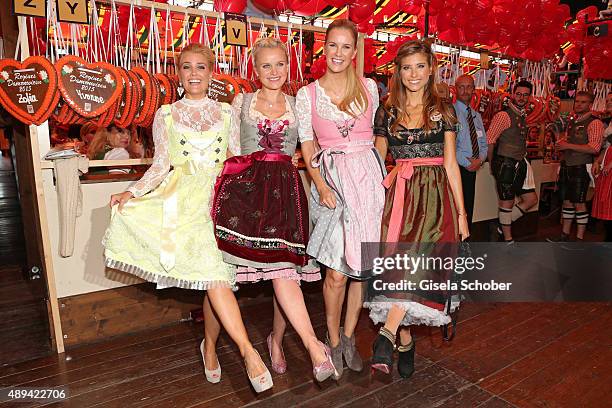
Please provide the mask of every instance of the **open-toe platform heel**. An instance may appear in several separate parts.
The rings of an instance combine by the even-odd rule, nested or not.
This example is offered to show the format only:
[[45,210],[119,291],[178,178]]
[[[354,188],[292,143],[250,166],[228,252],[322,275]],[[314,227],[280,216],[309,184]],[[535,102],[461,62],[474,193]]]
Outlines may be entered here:
[[393,354],[395,347],[395,335],[384,327],[382,327],[373,345],[373,354],[371,362],[371,368],[382,372],[386,374],[390,374],[393,366]]

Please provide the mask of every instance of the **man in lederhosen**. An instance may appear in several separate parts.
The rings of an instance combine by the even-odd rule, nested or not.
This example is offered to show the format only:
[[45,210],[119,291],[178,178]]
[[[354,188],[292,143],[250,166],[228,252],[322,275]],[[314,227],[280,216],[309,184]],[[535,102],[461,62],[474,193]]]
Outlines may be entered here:
[[591,179],[586,165],[593,163],[595,157],[599,152],[603,137],[604,123],[591,114],[591,109],[594,99],[593,95],[585,91],[578,91],[574,103],[574,111],[569,120],[564,137],[556,143],[556,148],[563,153],[559,178],[560,189],[562,193],[563,201],[562,217],[563,221],[562,234],[558,239],[547,239],[551,241],[568,241],[571,230],[572,220],[576,220],[577,228],[576,239],[583,240],[589,216],[586,205],[586,196]]
[[[513,242],[511,225],[537,203],[537,199],[531,166],[526,159],[527,147],[527,129],[525,108],[532,93],[532,84],[524,79],[515,84],[511,99],[507,108],[494,115],[487,133],[488,151],[488,158],[491,165],[491,170],[496,182],[499,210],[498,215],[504,240],[508,242]],[[519,201],[515,204],[515,196],[519,196]]]

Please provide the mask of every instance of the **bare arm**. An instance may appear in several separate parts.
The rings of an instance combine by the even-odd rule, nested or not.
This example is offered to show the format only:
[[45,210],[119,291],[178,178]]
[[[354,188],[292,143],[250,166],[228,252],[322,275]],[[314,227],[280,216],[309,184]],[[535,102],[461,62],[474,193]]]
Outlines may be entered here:
[[384,163],[388,150],[388,141],[386,137],[382,136],[376,135],[374,145],[375,143],[375,148],[376,148]]
[[447,131],[444,135],[444,165],[447,175],[453,196],[459,215],[459,232],[464,240],[469,237],[469,233],[463,196],[460,171],[456,158],[456,133]]
[[336,200],[334,194],[321,175],[319,168],[312,167],[312,158],[315,153],[315,145],[313,140],[310,140],[301,142],[301,151],[308,172],[320,196],[320,204],[324,205],[330,208],[335,208],[336,204]]

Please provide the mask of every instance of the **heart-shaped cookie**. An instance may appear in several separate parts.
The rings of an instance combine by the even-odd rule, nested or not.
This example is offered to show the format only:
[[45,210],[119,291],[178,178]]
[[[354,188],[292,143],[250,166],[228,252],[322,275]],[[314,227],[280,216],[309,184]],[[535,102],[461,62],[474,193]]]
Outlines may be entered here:
[[0,60],[0,102],[9,113],[22,122],[28,125],[34,124],[39,125],[46,121],[54,108],[58,104],[59,95],[57,88],[58,79],[52,63],[42,56],[28,57],[23,63],[12,59]]
[[152,111],[154,112],[155,97],[153,88],[154,86],[153,76],[142,67],[135,67],[130,70],[138,77],[138,82],[141,86],[142,92],[140,104],[141,105],[139,110],[132,123],[141,127],[147,121]]
[[88,63],[80,57],[72,56],[65,56],[55,63],[58,79],[58,85],[63,98],[70,106],[82,116],[88,118],[99,116],[110,108],[116,103],[122,93],[123,82],[117,68],[109,63],[104,62]]
[[161,105],[170,104],[176,100],[175,90],[171,81],[167,75],[162,73],[159,73],[154,75],[154,76],[159,82],[161,86],[161,92],[162,96]]
[[236,94],[240,92],[240,88],[237,82],[230,75],[222,74],[213,74],[210,83],[208,91],[208,96],[212,99],[230,104],[231,104]]

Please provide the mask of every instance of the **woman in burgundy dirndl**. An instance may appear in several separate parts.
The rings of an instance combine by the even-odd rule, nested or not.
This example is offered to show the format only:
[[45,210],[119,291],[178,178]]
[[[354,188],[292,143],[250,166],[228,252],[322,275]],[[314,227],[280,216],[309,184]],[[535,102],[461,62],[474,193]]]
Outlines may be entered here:
[[283,312],[298,333],[312,360],[314,377],[319,381],[325,380],[335,372],[328,350],[316,337],[305,304],[300,285],[300,281],[315,281],[321,279],[319,268],[306,254],[309,232],[308,203],[299,173],[292,162],[298,138],[294,98],[281,92],[288,75],[288,54],[285,45],[279,39],[263,38],[254,43],[252,53],[255,70],[263,87],[254,93],[238,94],[233,102],[237,126],[234,130],[230,148],[236,156],[226,161],[224,169],[217,182],[213,210],[217,243],[223,253],[224,261],[238,266],[236,282],[243,283],[272,280],[275,294],[273,329],[267,339],[273,370],[281,375],[286,371],[287,365],[282,348],[282,341],[286,326]]

